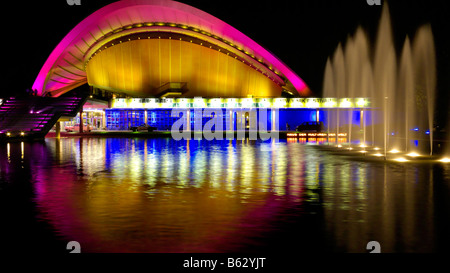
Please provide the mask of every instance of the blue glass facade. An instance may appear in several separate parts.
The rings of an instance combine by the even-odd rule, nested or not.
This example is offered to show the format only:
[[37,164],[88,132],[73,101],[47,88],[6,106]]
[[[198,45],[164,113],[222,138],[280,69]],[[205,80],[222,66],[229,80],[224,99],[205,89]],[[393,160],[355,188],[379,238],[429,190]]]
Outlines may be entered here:
[[[130,127],[147,124],[160,130],[170,130],[175,121],[182,117],[181,113],[176,117],[172,117],[172,108],[164,109],[105,109],[106,113],[106,126],[108,130],[129,130]],[[278,120],[279,124],[278,129],[282,131],[287,130],[287,125],[291,131],[304,122],[315,121],[319,121],[323,122],[325,126],[336,126],[338,116],[340,126],[348,125],[351,117],[353,125],[360,126],[361,120],[361,111],[357,109],[350,110],[344,109],[339,110],[339,114],[337,114],[335,109],[302,109],[282,108],[277,110]],[[242,123],[243,128],[249,128],[250,122],[252,115],[257,117],[258,120],[261,115],[260,110],[266,111],[267,118],[266,129],[272,130],[273,111],[270,109],[232,109],[228,108],[216,109],[192,109],[183,109],[185,115],[189,112],[191,130],[195,130],[197,122],[197,115],[201,114],[201,129],[216,114],[222,122],[222,129],[226,130],[228,126],[235,130],[239,129]],[[371,118],[371,111],[366,111],[366,125],[369,125]],[[208,110],[214,112],[205,117],[201,111]]]

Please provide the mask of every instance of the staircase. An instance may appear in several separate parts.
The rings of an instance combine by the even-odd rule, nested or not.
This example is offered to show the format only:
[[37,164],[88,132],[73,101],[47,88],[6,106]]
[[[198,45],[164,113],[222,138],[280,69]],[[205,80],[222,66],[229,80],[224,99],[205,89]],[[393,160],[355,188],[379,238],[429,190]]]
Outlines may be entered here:
[[67,116],[72,117],[76,116],[78,112],[86,101],[88,94],[78,93],[69,93],[56,98],[52,97],[39,97],[35,96],[17,97],[12,97],[3,100],[3,102],[0,106],[0,138],[14,138],[18,137],[35,138],[43,138],[58,120],[61,116]]

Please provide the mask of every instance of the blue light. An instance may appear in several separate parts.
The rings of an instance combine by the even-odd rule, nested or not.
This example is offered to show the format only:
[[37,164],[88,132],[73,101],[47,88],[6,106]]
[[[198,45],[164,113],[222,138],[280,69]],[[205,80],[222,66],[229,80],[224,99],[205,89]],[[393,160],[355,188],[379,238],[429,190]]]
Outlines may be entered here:
[[417,148],[419,143],[418,141],[419,140],[414,140],[414,144]]
[[392,136],[394,136],[394,133],[391,133]]
[[419,131],[419,128],[415,128],[412,130],[416,131]]
[[310,111],[310,121],[316,121],[317,120],[316,117],[317,119],[316,112],[317,111]]
[[430,131],[428,130],[424,133],[428,135],[430,134]]

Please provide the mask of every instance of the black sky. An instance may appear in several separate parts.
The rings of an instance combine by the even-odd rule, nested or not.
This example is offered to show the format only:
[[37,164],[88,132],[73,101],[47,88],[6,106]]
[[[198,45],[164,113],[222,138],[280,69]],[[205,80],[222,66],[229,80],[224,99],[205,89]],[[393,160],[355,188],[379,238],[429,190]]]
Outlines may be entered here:
[[[326,60],[333,52],[339,42],[345,42],[348,35],[352,35],[357,27],[362,26],[374,39],[381,12],[382,6],[369,6],[365,0],[289,0],[263,1],[227,0],[223,1],[201,0],[179,0],[214,15],[233,26],[272,52],[296,72],[310,87],[317,96],[321,96],[323,74]],[[69,6],[65,0],[51,1],[12,1],[1,5],[5,15],[0,19],[2,24],[1,34],[4,70],[2,74],[2,86],[0,96],[21,92],[32,85],[40,69],[48,56],[63,37],[78,23],[98,9],[114,1],[98,0],[81,0],[81,6]],[[412,37],[419,26],[426,23],[431,23],[435,39],[438,67],[438,86],[440,115],[447,114],[447,106],[449,102],[450,78],[450,0],[396,0],[389,2],[396,46],[400,49],[406,35]]]

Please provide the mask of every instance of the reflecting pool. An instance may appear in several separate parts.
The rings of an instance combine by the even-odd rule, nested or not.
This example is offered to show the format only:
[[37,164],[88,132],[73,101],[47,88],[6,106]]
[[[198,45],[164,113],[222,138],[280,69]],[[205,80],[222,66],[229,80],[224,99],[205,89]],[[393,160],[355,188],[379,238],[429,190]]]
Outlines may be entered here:
[[67,241],[78,241],[83,252],[260,252],[264,251],[333,252],[368,252],[365,247],[369,241],[379,241],[382,252],[429,252],[448,251],[450,208],[450,164],[411,164],[372,162],[364,162],[329,153],[313,145],[288,141],[266,142],[244,140],[224,141],[111,138],[64,138],[32,143],[12,143],[0,145],[0,212],[3,220],[0,237],[4,246],[12,250],[24,250],[32,245],[35,250],[54,252],[66,252]]

